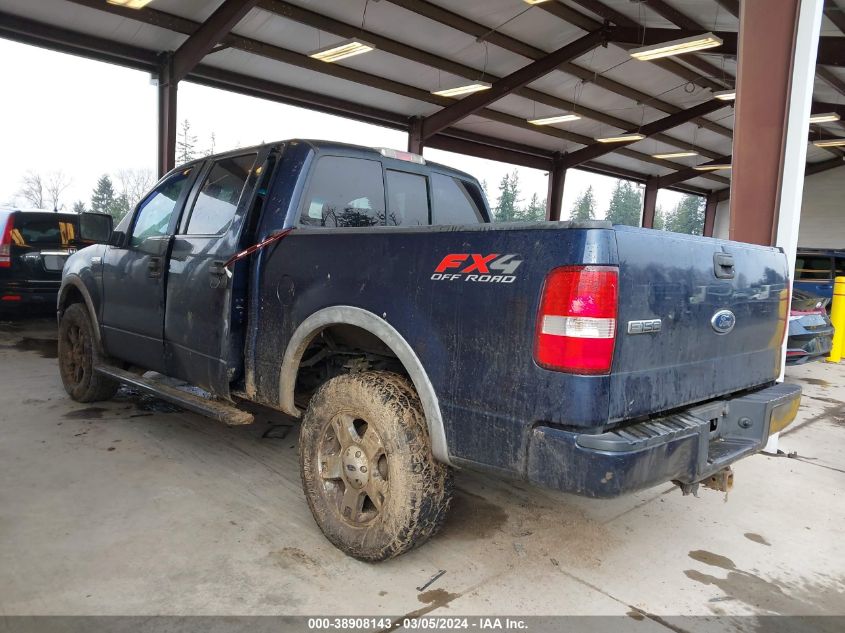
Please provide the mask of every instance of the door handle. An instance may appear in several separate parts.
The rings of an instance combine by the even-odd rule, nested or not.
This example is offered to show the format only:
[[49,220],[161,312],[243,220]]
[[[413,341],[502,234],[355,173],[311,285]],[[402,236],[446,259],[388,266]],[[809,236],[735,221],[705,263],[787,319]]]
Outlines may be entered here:
[[154,278],[161,278],[161,257],[150,257],[148,265],[148,271],[149,277]]
[[227,275],[227,276],[231,274],[228,268],[225,266],[226,262],[222,260],[216,260],[211,263],[208,269],[210,274],[216,276],[223,275]]

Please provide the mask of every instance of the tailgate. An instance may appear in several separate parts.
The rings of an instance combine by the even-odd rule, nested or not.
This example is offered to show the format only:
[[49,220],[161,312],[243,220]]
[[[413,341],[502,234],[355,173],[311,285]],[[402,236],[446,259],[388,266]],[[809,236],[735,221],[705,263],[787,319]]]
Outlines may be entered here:
[[650,230],[615,227],[619,259],[619,304],[617,338],[611,377],[610,421],[660,412],[772,382],[779,376],[788,297],[787,264],[784,254],[775,248]]

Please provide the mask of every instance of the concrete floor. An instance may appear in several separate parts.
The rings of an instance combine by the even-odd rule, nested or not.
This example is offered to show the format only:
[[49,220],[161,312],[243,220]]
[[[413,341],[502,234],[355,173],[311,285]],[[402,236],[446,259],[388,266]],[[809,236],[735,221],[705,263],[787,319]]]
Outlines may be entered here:
[[[0,614],[407,614],[593,614],[642,616],[780,614],[845,615],[845,462],[845,367],[817,363],[790,369],[788,376],[806,389],[799,420],[781,438],[781,448],[797,457],[756,455],[735,465],[736,486],[729,496],[703,490],[700,498],[684,497],[669,484],[614,501],[592,501],[462,472],[457,475],[457,498],[445,530],[429,544],[395,560],[373,566],[347,558],[325,540],[313,522],[300,489],[296,451],[296,431],[289,419],[260,417],[252,427],[230,428],[125,392],[113,401],[91,405],[74,404],[63,392],[56,368],[54,324],[46,320],[0,323]],[[440,569],[447,572],[425,592],[416,590]]]

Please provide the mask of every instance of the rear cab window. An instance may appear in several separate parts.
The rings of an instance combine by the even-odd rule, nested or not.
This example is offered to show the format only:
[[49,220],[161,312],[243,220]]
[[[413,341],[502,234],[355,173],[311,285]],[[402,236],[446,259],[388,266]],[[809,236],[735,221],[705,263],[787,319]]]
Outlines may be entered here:
[[432,223],[437,225],[466,224],[477,224],[485,222],[484,202],[480,192],[474,184],[459,178],[438,173],[433,173],[431,178],[433,194],[433,216]]
[[299,226],[306,227],[339,228],[379,226],[416,227],[434,225],[473,225],[488,222],[488,212],[480,187],[471,180],[416,165],[404,168],[400,161],[383,161],[366,157],[324,155],[318,157],[311,174],[299,213]]
[[300,224],[305,227],[339,228],[344,227],[363,227],[385,225],[385,193],[381,161],[339,156],[321,156],[316,163],[304,201],[300,217]]

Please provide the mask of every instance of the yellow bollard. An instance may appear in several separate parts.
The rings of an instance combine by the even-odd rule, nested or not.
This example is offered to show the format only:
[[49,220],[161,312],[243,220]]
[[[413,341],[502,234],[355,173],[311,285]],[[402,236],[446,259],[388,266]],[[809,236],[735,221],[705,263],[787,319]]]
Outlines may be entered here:
[[845,350],[845,277],[840,276],[835,278],[831,308],[831,320],[835,328],[830,356],[827,359],[828,362],[833,362],[837,363],[841,361],[842,355]]

